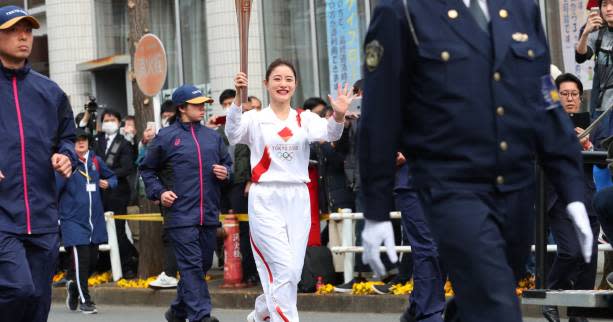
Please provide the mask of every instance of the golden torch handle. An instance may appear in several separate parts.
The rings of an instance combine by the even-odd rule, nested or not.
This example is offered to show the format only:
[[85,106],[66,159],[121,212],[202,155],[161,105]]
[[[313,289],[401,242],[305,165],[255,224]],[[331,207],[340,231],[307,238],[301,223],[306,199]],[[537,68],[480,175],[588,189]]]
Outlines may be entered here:
[[[248,75],[248,45],[249,27],[252,4],[252,0],[235,0],[235,4],[236,8],[239,32],[240,67],[240,71]],[[245,88],[240,90],[237,94],[240,98],[242,103],[247,102],[248,98],[248,92],[247,88]]]

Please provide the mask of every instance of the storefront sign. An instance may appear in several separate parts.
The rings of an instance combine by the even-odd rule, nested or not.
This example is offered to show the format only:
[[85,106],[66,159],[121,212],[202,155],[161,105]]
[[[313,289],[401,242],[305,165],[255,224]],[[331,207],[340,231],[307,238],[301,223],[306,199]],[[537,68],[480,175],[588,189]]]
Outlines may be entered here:
[[575,62],[575,47],[579,38],[581,29],[586,21],[588,13],[585,9],[585,0],[559,0],[560,24],[561,39],[564,67],[565,72],[574,74],[580,78],[583,84],[585,90],[591,89],[594,75],[594,64],[593,60],[589,60],[580,65]]
[[139,41],[136,48],[134,59],[134,72],[136,81],[140,90],[147,96],[155,96],[162,88],[165,82],[167,73],[167,61],[164,47],[160,39],[156,36],[152,34],[145,34]]
[[326,1],[327,40],[328,48],[329,73],[330,81],[330,93],[336,93],[337,86],[338,82],[343,84],[347,82],[351,85],[356,81],[361,78],[361,60],[360,56],[361,44],[361,39],[359,29],[359,20],[357,0],[349,0],[345,1]]

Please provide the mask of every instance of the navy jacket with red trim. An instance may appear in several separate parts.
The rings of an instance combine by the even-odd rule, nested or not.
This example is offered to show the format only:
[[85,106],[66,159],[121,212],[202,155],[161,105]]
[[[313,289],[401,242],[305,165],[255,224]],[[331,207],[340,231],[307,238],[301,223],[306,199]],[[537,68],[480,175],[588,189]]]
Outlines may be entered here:
[[212,166],[216,164],[225,166],[230,174],[232,167],[232,161],[221,136],[215,131],[203,126],[199,123],[182,123],[177,121],[168,127],[161,130],[150,144],[146,155],[140,165],[140,172],[145,185],[147,195],[150,200],[159,200],[164,191],[173,191],[178,197],[170,208],[164,209],[164,224],[167,228],[192,226],[196,225],[213,226],[219,226],[219,221],[221,186],[227,180],[221,181],[217,179],[213,173]]
[[67,97],[57,84],[46,77],[34,71],[28,65],[18,70],[11,70],[0,66],[0,170],[6,179],[0,180],[0,231],[18,234],[38,234],[58,231],[58,206],[54,172],[50,159],[54,153],[62,153],[68,155],[75,165],[74,142],[75,128],[72,110]]

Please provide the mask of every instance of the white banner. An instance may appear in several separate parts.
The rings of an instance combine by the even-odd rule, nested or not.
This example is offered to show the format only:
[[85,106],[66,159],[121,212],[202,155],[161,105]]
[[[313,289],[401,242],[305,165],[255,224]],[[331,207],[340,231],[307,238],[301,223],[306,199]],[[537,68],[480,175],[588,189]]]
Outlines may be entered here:
[[594,75],[594,60],[589,60],[580,65],[575,62],[575,47],[578,41],[581,28],[586,22],[588,12],[585,8],[585,0],[559,0],[560,23],[560,27],[562,42],[561,40],[564,66],[563,70],[568,73],[572,73],[580,78],[586,91],[591,89]]

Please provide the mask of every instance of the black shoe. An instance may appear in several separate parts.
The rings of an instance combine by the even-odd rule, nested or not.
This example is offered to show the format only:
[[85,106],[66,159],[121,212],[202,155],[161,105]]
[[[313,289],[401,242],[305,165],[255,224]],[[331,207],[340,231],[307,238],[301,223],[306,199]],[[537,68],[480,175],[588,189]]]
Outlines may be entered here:
[[123,270],[123,274],[122,274],[124,279],[132,279],[136,278],[136,273],[134,271],[127,269],[129,270]]
[[164,316],[167,321],[168,322],[185,322],[186,320],[186,318],[181,318],[175,315],[171,308],[170,308],[165,312]]
[[78,307],[78,291],[77,286],[75,282],[71,280],[70,280],[66,282],[67,295],[66,302],[67,308],[71,311],[76,311]]
[[548,322],[560,322],[559,312],[557,306],[543,306],[542,309],[542,313],[545,318]]
[[219,321],[216,317],[212,316],[208,316],[210,317],[206,317],[200,320],[200,322],[219,322]]
[[351,293],[353,288],[353,285],[356,283],[366,282],[367,281],[365,278],[361,277],[356,277],[348,282],[334,287],[334,291],[340,293]]
[[95,303],[91,302],[92,301],[88,301],[84,303],[82,303],[80,304],[79,309],[82,313],[87,314],[95,314],[97,313],[97,309],[96,308]]

